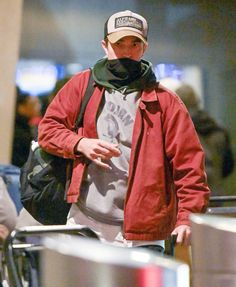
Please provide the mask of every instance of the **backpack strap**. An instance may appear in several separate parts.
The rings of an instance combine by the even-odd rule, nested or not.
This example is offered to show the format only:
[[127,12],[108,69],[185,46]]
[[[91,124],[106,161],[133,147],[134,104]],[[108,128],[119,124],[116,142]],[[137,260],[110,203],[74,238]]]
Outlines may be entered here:
[[[92,74],[92,70],[90,67],[90,72],[87,87],[85,93],[82,99],[80,110],[75,123],[74,130],[76,132],[77,132],[79,127],[83,126],[83,118],[86,107],[94,91],[93,78]],[[66,197],[67,191],[69,187],[72,175],[73,165],[73,160],[69,160],[68,163],[66,171],[66,177],[65,192],[64,197],[66,201]]]
[[90,73],[88,82],[86,90],[84,95],[82,101],[79,113],[76,121],[74,130],[77,131],[79,127],[83,126],[83,118],[85,111],[87,105],[94,91],[93,78],[92,74],[92,70],[90,67]]

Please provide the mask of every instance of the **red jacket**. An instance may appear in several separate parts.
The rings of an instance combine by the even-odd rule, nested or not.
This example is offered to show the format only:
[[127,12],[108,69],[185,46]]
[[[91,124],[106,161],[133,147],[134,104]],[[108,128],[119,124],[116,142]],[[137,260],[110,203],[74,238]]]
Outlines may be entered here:
[[[124,237],[129,240],[154,240],[167,238],[176,225],[189,224],[189,214],[205,212],[207,206],[210,192],[207,184],[204,168],[204,154],[188,112],[179,98],[174,94],[160,86],[154,90],[142,92],[141,98],[134,125],[129,172],[129,179],[124,212]],[[93,94],[87,106],[84,116],[84,127],[80,129],[77,134],[72,131],[86,87],[88,80],[89,72],[85,71],[73,77],[63,88],[53,100],[39,126],[39,143],[45,150],[63,157],[75,159],[71,183],[67,195],[67,202],[77,202],[80,186],[86,165],[82,158],[74,156],[74,148],[80,137],[97,138],[96,123],[96,117],[99,105],[103,95],[104,88],[96,86]]]

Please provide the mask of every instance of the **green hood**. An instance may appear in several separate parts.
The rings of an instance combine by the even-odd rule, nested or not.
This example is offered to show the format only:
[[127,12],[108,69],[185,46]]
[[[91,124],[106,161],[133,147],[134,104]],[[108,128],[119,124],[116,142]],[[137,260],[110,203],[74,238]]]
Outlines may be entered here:
[[[96,83],[108,89],[112,89],[117,90],[123,93],[123,94],[127,94],[132,92],[151,88],[156,85],[156,78],[154,73],[152,69],[152,64],[145,60],[141,60],[141,68],[140,75],[135,79],[131,81],[125,81],[121,79],[116,75],[108,69],[109,61],[106,57],[98,61],[92,69],[93,77]],[[115,77],[115,82],[114,80]]]

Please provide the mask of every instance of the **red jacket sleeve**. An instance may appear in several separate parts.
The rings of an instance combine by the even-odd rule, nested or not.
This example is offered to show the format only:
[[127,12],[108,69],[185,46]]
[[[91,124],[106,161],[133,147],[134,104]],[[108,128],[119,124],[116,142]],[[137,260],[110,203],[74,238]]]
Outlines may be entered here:
[[180,98],[173,94],[166,100],[169,94],[165,93],[165,100],[164,102],[160,96],[160,101],[162,109],[163,119],[163,129],[165,137],[165,147],[166,155],[170,164],[171,170],[173,176],[174,186],[176,192],[178,205],[177,220],[176,226],[183,224],[189,224],[189,214],[193,212],[198,213],[205,212],[208,204],[210,192],[207,182],[205,170],[205,162],[204,153],[194,126],[189,114],[186,108]]
[[39,145],[45,150],[50,153],[63,157],[68,158],[75,158],[74,152],[74,148],[77,143],[81,138],[81,136],[74,132],[73,129],[80,109],[81,101],[86,89],[89,77],[89,71],[87,70],[78,74],[68,81],[62,89],[58,93],[48,107],[44,116],[39,125],[38,136]]

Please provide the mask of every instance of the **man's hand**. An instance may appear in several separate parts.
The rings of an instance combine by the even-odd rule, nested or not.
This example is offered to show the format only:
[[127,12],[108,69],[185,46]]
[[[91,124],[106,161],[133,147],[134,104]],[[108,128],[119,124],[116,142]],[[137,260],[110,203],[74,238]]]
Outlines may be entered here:
[[188,246],[189,245],[190,245],[191,230],[190,226],[186,225],[181,225],[177,227],[173,230],[173,231],[171,235],[177,235],[176,243],[179,244]]
[[117,144],[113,144],[103,140],[98,139],[82,138],[79,142],[76,148],[77,151],[83,153],[87,158],[91,160],[99,166],[106,168],[110,168],[110,166],[106,163],[103,161],[107,161],[113,157],[119,157],[121,153],[119,149]]

